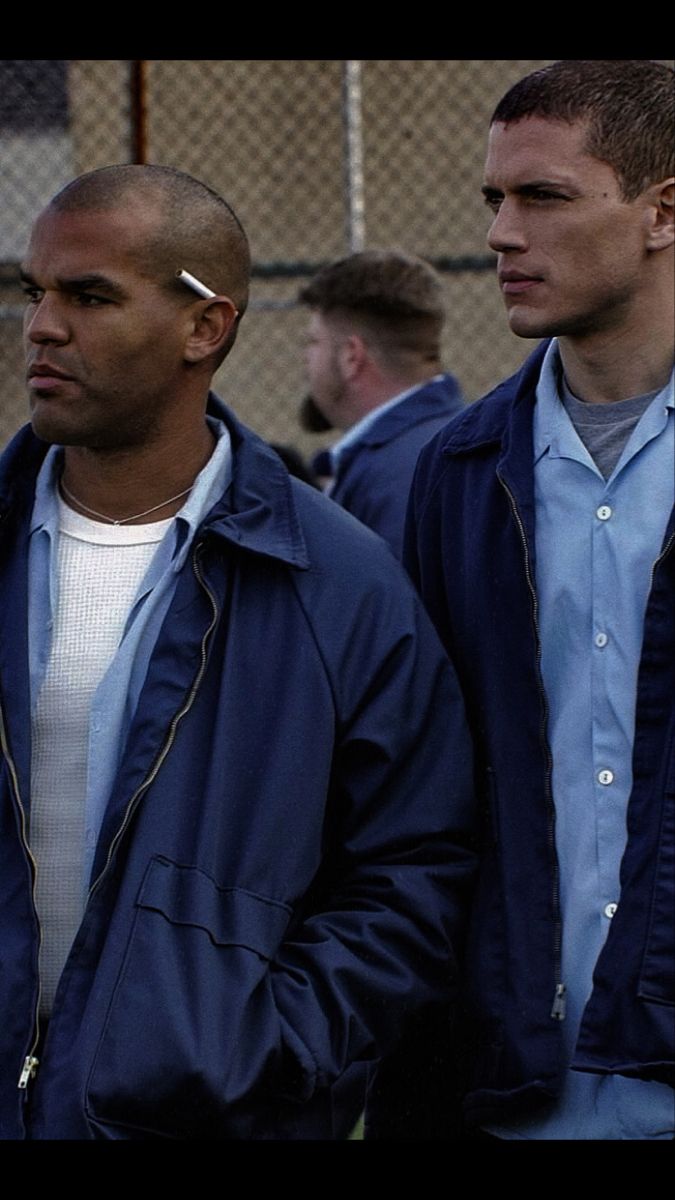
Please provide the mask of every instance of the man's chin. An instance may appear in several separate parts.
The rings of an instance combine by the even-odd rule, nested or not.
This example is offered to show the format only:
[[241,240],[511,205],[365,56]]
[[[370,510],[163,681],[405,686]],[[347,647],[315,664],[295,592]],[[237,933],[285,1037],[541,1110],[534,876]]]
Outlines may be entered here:
[[67,432],[60,423],[35,407],[31,414],[30,419],[33,432],[38,439],[50,444],[67,444]]
[[325,416],[310,393],[310,395],[305,396],[301,402],[299,409],[298,418],[301,428],[312,433],[318,433],[325,432],[333,428],[332,424]]
[[555,329],[551,327],[551,323],[547,321],[539,315],[516,306],[510,309],[507,314],[509,327],[512,333],[519,337],[536,339],[555,336]]
[[30,420],[33,432],[38,439],[50,444],[85,447],[92,449],[96,448],[101,439],[94,436],[91,431],[73,428],[65,421],[59,421],[56,416],[38,411],[33,411]]

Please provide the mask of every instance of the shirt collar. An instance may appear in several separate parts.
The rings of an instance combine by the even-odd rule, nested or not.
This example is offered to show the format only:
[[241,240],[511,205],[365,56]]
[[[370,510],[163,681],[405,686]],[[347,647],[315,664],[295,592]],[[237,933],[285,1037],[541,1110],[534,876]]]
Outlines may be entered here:
[[[557,339],[553,339],[548,347],[543,360],[536,392],[533,433],[534,464],[538,463],[545,453],[574,458],[578,458],[581,444],[560,398],[559,387],[562,369]],[[652,401],[648,410],[657,413],[659,408],[675,409],[674,390],[675,372],[671,372],[670,378],[664,387]]]
[[535,464],[547,453],[576,457],[578,456],[580,444],[571,422],[560,399],[559,388],[561,365],[557,340],[553,338],[545,354],[536,390],[536,402],[534,414],[533,437],[534,460]]
[[59,446],[51,446],[44,459],[36,481],[35,496],[30,527],[30,535],[44,528],[48,532],[53,535],[58,531],[58,509],[57,496],[58,482],[62,471],[63,449]]
[[222,496],[231,481],[232,473],[232,452],[230,436],[224,422],[207,415],[207,423],[217,441],[211,456],[197,477],[194,485],[185,503],[176,515],[176,525],[177,533],[174,554],[175,568],[179,569],[182,564],[186,551],[203,519]]

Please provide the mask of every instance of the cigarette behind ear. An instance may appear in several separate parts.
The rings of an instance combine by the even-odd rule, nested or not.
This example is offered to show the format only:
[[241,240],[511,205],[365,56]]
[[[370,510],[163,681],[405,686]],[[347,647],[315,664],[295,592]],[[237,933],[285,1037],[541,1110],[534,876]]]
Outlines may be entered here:
[[197,278],[182,268],[176,271],[176,277],[184,283],[201,297],[207,299],[215,299],[216,293],[209,288]]

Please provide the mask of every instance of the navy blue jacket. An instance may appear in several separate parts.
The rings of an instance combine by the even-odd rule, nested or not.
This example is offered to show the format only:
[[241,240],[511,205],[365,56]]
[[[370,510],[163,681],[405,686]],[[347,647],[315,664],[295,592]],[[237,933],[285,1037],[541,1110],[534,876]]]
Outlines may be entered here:
[[[466,962],[467,1111],[477,1122],[505,1110],[527,1110],[559,1089],[561,1065],[560,1022],[552,1016],[558,983],[561,934],[545,699],[539,668],[535,561],[532,426],[534,401],[545,343],[516,374],[450,424],[421,455],[412,494],[407,555],[411,571],[458,672],[475,741],[475,774],[483,815],[483,849]],[[633,789],[628,810],[628,844],[622,863],[620,902],[595,970],[593,990],[583,1016],[573,1067],[674,1083],[675,971],[675,527],[672,513],[661,555],[656,563],[646,615],[642,658],[638,680]]]
[[379,417],[356,443],[346,448],[340,459],[331,498],[387,540],[397,557],[401,558],[408,497],[418,455],[425,443],[465,406],[458,382],[452,375],[446,374],[439,380],[429,382]]
[[85,914],[61,978],[35,1078],[19,1088],[22,1065],[36,1050],[38,924],[32,896],[34,866],[28,848],[30,728],[27,662],[27,535],[35,478],[46,448],[26,428],[0,459],[0,736],[0,1137],[71,1139],[331,1137],[331,1086],[352,1062],[371,1060],[393,1043],[406,1013],[449,993],[453,973],[449,943],[472,871],[470,757],[461,699],[433,630],[402,570],[382,542],[314,490],[290,477],[276,455],[219,407],[233,439],[233,482],[200,527],[153,653],[101,831]]

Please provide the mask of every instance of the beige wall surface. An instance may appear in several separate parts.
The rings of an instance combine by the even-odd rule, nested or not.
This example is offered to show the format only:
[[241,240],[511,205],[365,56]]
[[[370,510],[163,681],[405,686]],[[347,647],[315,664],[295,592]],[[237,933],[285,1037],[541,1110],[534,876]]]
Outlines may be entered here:
[[[70,176],[110,163],[134,161],[135,123],[143,111],[144,160],[172,165],[196,175],[224,195],[237,211],[249,233],[256,267],[251,304],[232,354],[218,373],[215,386],[241,417],[267,439],[292,443],[308,453],[327,440],[300,432],[295,414],[305,389],[301,353],[307,314],[294,303],[298,289],[317,265],[363,246],[398,246],[451,268],[443,271],[449,314],[444,340],[445,366],[457,374],[469,399],[476,398],[520,363],[532,346],[509,333],[484,242],[488,221],[480,193],[486,133],[491,109],[510,84],[545,60],[365,60],[351,69],[351,91],[347,86],[347,64],[337,60],[154,60],[138,71],[129,61],[89,60],[67,63],[68,125],[17,139],[0,126],[0,156],[11,163],[23,224],[8,232],[0,272],[0,439],[4,442],[24,419],[26,405],[21,366],[20,331],[21,296],[14,283],[28,225],[47,199]],[[358,229],[350,217],[356,210],[364,219]],[[0,221],[10,220],[11,195]],[[142,79],[142,93],[134,92],[133,78]]]

